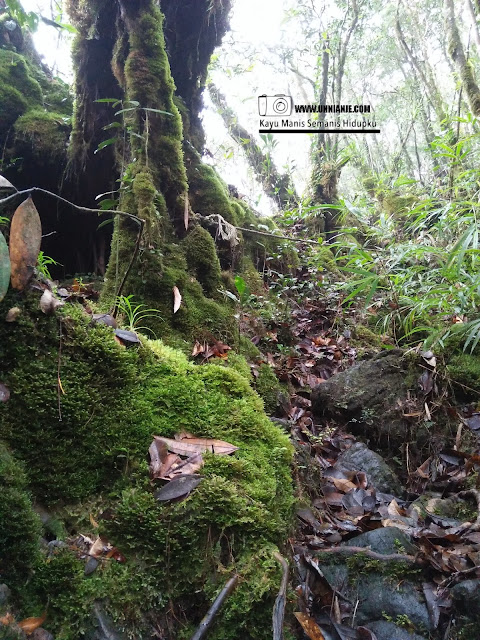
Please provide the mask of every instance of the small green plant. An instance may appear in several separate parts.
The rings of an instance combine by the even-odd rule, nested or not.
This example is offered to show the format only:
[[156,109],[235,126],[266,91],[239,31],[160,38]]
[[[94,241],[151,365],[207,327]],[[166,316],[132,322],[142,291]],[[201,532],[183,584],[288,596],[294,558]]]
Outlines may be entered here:
[[43,251],[40,251],[38,255],[36,268],[37,272],[44,276],[46,278],[51,279],[51,275],[48,266],[51,265],[59,265],[59,263],[49,256],[46,256]]
[[135,305],[133,301],[133,293],[128,296],[119,296],[116,300],[116,305],[121,315],[123,316],[127,330],[134,331],[146,330],[155,335],[149,327],[139,324],[149,318],[157,318],[161,319],[160,312],[157,310],[152,308],[148,309],[144,304]]

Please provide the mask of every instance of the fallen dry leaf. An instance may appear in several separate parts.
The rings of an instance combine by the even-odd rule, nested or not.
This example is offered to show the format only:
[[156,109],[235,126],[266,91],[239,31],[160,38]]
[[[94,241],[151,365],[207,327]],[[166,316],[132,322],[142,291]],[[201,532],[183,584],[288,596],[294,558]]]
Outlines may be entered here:
[[219,455],[228,455],[239,449],[230,443],[215,439],[203,438],[187,438],[178,440],[154,436],[154,440],[165,443],[169,451],[180,455],[189,456],[198,453],[210,452]]
[[40,308],[44,314],[49,315],[53,314],[55,310],[59,307],[64,306],[65,302],[56,298],[49,289],[46,289],[42,295],[40,299]]
[[172,500],[177,500],[180,498],[186,497],[199,485],[202,480],[201,476],[193,474],[191,475],[183,475],[177,478],[176,478],[160,489],[154,494],[156,499],[159,501],[164,502]]
[[13,288],[21,291],[25,289],[34,272],[40,250],[42,231],[40,217],[31,197],[30,197],[18,206],[11,221],[9,245],[11,268],[11,283]]
[[46,612],[40,617],[33,617],[27,618],[19,622],[18,625],[28,636],[34,631],[41,626],[46,619]]
[[304,613],[298,612],[293,613],[302,627],[307,636],[312,640],[325,640],[325,637],[317,624],[311,617]]

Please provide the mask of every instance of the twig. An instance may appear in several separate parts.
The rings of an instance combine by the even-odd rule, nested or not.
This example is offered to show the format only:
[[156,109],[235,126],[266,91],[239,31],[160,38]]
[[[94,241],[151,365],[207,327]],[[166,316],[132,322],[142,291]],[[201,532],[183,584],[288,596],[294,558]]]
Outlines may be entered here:
[[[74,208],[79,211],[90,213],[98,213],[105,214],[106,210],[94,209],[78,205],[54,193],[38,187],[33,187],[20,191],[16,191],[15,193],[0,199],[0,204],[5,203],[20,195],[28,195],[34,192],[39,192],[50,196]],[[135,215],[124,211],[115,210],[110,213],[126,216],[140,224],[142,219]]]
[[442,581],[438,586],[438,588],[442,588],[448,586],[451,582],[455,581],[465,575],[467,575],[476,571],[480,571],[480,564],[465,570],[458,571]]
[[402,561],[412,563],[418,563],[417,557],[403,554],[381,554],[373,551],[368,548],[351,546],[346,546],[342,547],[335,547],[320,549],[318,553],[344,553],[348,555],[362,554],[370,558],[385,561]]
[[318,241],[308,239],[296,238],[291,237],[283,235],[278,235],[260,231],[254,229],[250,229],[239,227],[235,227],[241,231],[274,238],[287,240],[293,242],[303,242],[318,245]]
[[[118,210],[110,212],[115,215],[120,215],[135,221],[139,225],[139,229],[133,253],[124,275],[116,293],[114,306],[111,312],[114,318],[118,312],[117,300],[121,295],[124,286],[139,252],[145,221],[141,218],[133,214]],[[0,200],[0,204],[5,203],[21,195],[30,195],[35,192],[46,194],[68,205],[81,212],[106,214],[106,210],[94,209],[78,205],[54,193],[38,187],[31,187],[31,188],[16,192]]]
[[288,582],[288,578],[289,568],[288,564],[281,554],[276,551],[273,555],[282,566],[283,572],[281,584],[273,609],[272,621],[273,623],[273,640],[283,640],[283,625],[286,600],[286,590]]
[[234,589],[238,580],[238,576],[237,574],[230,578],[217,597],[192,637],[191,640],[202,640],[206,635],[216,615],[221,608],[224,602]]

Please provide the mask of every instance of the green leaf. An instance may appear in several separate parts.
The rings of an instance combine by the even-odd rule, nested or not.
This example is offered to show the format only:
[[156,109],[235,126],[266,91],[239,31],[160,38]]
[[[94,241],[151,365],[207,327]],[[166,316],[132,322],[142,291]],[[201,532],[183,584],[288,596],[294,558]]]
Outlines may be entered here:
[[2,233],[0,231],[0,302],[4,298],[7,292],[9,286],[11,269],[9,253],[8,247],[5,239]]
[[114,219],[115,218],[110,218],[105,220],[104,220],[97,226],[97,230],[98,230],[107,225],[113,223]]
[[175,115],[170,112],[169,112],[162,110],[151,108],[144,107],[143,110],[159,114],[168,115],[173,117]]
[[93,102],[100,103],[118,103],[118,99],[108,98],[104,98],[102,99],[97,99]]
[[101,150],[117,142],[117,138],[115,137],[106,140],[100,143],[97,148],[94,152],[94,154],[98,153]]
[[236,288],[241,297],[245,292],[247,287],[245,280],[242,277],[237,275],[234,280]]
[[115,121],[101,128],[104,130],[107,130],[115,128],[121,128],[122,126],[123,125],[119,122]]

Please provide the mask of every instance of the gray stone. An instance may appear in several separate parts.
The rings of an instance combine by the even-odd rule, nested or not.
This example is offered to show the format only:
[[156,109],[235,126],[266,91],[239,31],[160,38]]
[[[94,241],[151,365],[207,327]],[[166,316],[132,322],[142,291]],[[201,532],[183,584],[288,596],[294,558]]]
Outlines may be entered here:
[[5,607],[8,603],[9,599],[11,595],[11,592],[9,588],[6,584],[0,584],[0,607]]
[[408,360],[402,357],[403,353],[399,348],[382,352],[370,360],[363,361],[332,377],[317,387],[312,392],[312,410],[315,416],[329,418],[345,423],[349,422],[349,429],[354,433],[378,437],[391,447],[396,447],[403,443],[409,428],[409,423],[403,416],[402,405],[407,395],[408,388],[407,384],[409,364]]
[[382,527],[362,534],[345,542],[341,543],[341,546],[345,546],[370,547],[372,551],[382,554],[387,554],[400,553],[399,546],[405,549],[404,553],[414,555],[418,550],[411,542],[410,537],[401,530],[395,527]]
[[359,602],[356,618],[359,624],[365,624],[375,620],[380,620],[386,615],[394,620],[401,615],[406,615],[416,628],[431,629],[431,623],[427,608],[423,601],[422,595],[414,583],[407,581],[397,584],[387,576],[374,573],[359,576],[356,592],[352,587],[349,592],[349,598],[354,599],[358,598]]
[[356,442],[347,450],[340,455],[336,464],[338,466],[366,472],[369,481],[378,491],[386,493],[398,494],[402,492],[402,488],[399,480],[396,475],[390,468],[382,457],[367,447],[364,443]]
[[400,627],[391,622],[381,620],[373,622],[364,625],[369,629],[374,632],[378,640],[425,640],[424,637]]
[[42,628],[37,628],[33,633],[29,635],[29,640],[54,640],[54,637],[51,633],[46,630]]
[[460,613],[474,620],[478,620],[480,617],[480,579],[472,579],[470,580],[466,580],[455,585],[450,591],[455,606]]

